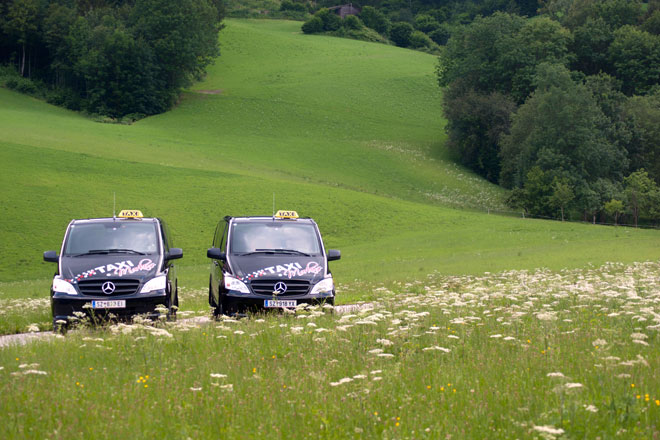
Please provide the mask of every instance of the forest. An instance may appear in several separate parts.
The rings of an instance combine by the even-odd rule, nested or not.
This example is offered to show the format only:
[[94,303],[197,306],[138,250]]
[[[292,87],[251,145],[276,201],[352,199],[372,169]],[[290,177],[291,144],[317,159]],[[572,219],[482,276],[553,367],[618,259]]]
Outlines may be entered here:
[[90,113],[131,120],[168,110],[177,100],[180,90],[204,74],[205,69],[219,53],[218,38],[224,13],[223,0],[0,0],[0,65],[0,80],[6,87],[41,97],[54,104]]
[[448,122],[449,147],[461,162],[489,180],[512,190],[508,204],[536,216],[616,223],[621,222],[655,224],[660,220],[660,192],[656,183],[660,180],[660,129],[660,3],[616,0],[544,1],[534,18],[500,11],[455,28],[439,60],[437,72],[440,87],[446,87],[443,109]]

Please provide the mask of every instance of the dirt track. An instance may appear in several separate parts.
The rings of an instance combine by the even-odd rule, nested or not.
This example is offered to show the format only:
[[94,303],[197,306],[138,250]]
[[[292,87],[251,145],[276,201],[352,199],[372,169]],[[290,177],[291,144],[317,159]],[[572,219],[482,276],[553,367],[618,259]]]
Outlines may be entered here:
[[[59,337],[55,333],[48,331],[44,332],[34,332],[0,336],[0,348],[1,348],[13,345],[23,345],[36,340],[45,340]],[[349,305],[335,306],[335,311],[340,314],[370,306],[367,304],[353,304]],[[210,322],[210,318],[198,317],[196,318],[188,318],[179,320],[183,322],[195,321],[200,324],[207,322]]]

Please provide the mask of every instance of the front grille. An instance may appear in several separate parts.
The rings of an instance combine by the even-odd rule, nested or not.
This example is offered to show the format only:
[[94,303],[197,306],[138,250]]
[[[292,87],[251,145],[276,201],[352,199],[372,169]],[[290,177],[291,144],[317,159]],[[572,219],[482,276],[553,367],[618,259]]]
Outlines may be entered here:
[[[79,291],[84,295],[107,296],[112,296],[127,295],[136,293],[140,283],[140,280],[130,279],[96,279],[92,280],[82,280],[78,282]],[[103,291],[103,285],[108,282],[114,283],[115,291],[109,294]]]
[[310,288],[310,284],[309,281],[301,280],[280,279],[256,279],[251,281],[251,286],[254,293],[263,295],[272,296],[276,284],[281,282],[286,285],[286,291],[277,295],[279,297],[299,295],[307,294]]

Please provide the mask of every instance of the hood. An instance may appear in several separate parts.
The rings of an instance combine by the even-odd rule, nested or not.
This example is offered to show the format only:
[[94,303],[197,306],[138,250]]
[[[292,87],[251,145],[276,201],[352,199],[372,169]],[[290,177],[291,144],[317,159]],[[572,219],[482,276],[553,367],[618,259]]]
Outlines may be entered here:
[[74,284],[81,280],[108,279],[126,278],[143,280],[154,277],[158,271],[158,262],[160,257],[158,255],[136,256],[127,257],[126,255],[97,255],[92,256],[68,257],[62,257],[60,262],[61,266],[61,274],[62,278]]
[[269,255],[231,256],[230,261],[231,267],[237,277],[245,282],[260,278],[272,279],[277,278],[304,280],[312,282],[323,279],[325,272],[324,257],[307,257],[279,254],[281,255]]

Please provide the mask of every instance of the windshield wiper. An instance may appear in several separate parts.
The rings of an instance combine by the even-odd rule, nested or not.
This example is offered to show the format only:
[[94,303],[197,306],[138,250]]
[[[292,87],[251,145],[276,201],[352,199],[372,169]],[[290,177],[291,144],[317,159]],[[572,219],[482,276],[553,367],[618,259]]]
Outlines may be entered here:
[[112,253],[126,253],[140,255],[145,255],[145,253],[134,250],[128,249],[97,249],[95,250],[90,250],[87,252],[71,255],[73,257],[77,257],[89,255],[104,255]]
[[108,252],[111,253],[125,253],[139,255],[146,255],[146,253],[130,249],[108,249]]
[[310,256],[310,255],[301,251],[296,250],[292,249],[256,249],[257,252],[277,253],[288,254],[292,254],[306,256]]

